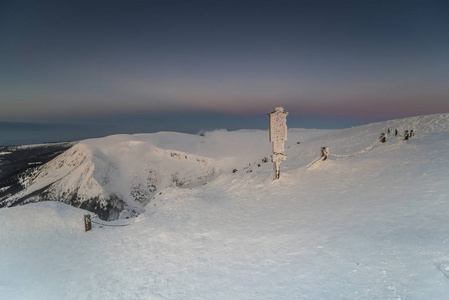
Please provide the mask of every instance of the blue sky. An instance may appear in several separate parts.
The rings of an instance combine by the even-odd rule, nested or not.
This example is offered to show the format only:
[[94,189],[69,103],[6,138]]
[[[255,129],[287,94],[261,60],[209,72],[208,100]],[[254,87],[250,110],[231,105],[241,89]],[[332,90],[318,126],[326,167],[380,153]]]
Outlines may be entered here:
[[149,118],[162,114],[173,117],[195,113],[199,115],[262,116],[277,106],[284,106],[292,118],[342,119],[370,121],[449,111],[449,1],[382,0],[374,1],[285,1],[151,0],[147,1],[81,0],[2,0],[0,7],[0,121],[29,122],[82,122],[86,120]]

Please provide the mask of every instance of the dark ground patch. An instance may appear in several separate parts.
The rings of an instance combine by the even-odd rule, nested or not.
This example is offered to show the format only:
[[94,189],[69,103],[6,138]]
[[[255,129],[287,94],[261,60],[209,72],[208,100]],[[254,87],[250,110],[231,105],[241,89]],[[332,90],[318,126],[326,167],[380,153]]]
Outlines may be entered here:
[[0,186],[0,208],[5,207],[11,207],[35,202],[46,201],[60,201],[73,206],[88,210],[95,213],[103,220],[112,220],[117,219],[120,213],[125,207],[125,203],[119,197],[113,196],[106,200],[107,205],[101,205],[101,201],[96,197],[80,203],[76,189],[69,195],[55,195],[49,190],[53,184],[46,185],[40,189],[16,199],[12,202],[8,198],[25,189],[20,180],[31,176],[38,167],[50,161],[76,144],[75,142],[68,142],[66,143],[60,143],[24,146],[0,146]]
[[[23,190],[23,187],[20,182],[20,179],[31,173],[37,167],[48,162],[74,145],[74,142],[69,142],[65,143],[56,143],[25,146],[0,146],[0,153],[7,153],[0,155],[0,208],[6,206],[7,202],[3,201],[8,197]],[[20,204],[21,203],[12,203],[8,206],[14,206]]]

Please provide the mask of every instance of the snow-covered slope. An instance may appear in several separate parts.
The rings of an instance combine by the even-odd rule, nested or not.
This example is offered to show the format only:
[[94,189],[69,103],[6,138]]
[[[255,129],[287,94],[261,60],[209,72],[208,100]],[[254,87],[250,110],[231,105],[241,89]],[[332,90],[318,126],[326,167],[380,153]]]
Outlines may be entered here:
[[[247,149],[256,149],[244,160],[244,146],[235,155],[207,155],[208,137],[197,137],[200,143],[187,143],[190,137],[180,134],[180,144],[162,133],[150,143],[159,149],[169,139],[173,150],[208,158],[221,168],[224,161],[246,164],[234,173],[229,170],[218,174],[210,183],[185,188],[171,186],[160,191],[145,208],[145,212],[133,219],[115,221],[106,225],[130,224],[124,228],[95,225],[91,232],[85,233],[82,216],[86,212],[60,203],[39,203],[0,210],[0,299],[446,299],[449,294],[449,113],[389,121],[344,130],[321,132],[315,136],[293,139],[295,132],[289,133],[288,159],[281,165],[281,179],[271,181],[272,163],[260,164],[259,157],[271,150],[265,132],[241,131],[235,140],[244,140]],[[385,144],[374,144],[382,132],[413,129],[416,136],[405,142],[401,136],[389,135]],[[306,167],[320,154],[320,147],[329,146],[331,157],[306,170]],[[216,141],[233,148],[224,138],[232,133],[215,132]],[[263,154],[257,140],[265,138]],[[203,138],[207,147],[192,149],[200,144]]]
[[[269,147],[260,147],[267,144],[266,131],[237,131],[233,132],[223,131],[208,132],[203,136],[165,132],[153,134],[123,135],[115,135],[103,138],[85,140],[80,142],[48,163],[23,176],[22,180],[23,190],[8,196],[2,202],[4,206],[10,206],[48,200],[59,201],[97,213],[102,219],[111,220],[136,215],[144,211],[144,207],[154,195],[169,186],[190,187],[204,184],[220,174],[250,163],[255,159],[259,160],[264,154],[269,155]],[[294,130],[291,138],[303,138],[321,133],[304,130]]]

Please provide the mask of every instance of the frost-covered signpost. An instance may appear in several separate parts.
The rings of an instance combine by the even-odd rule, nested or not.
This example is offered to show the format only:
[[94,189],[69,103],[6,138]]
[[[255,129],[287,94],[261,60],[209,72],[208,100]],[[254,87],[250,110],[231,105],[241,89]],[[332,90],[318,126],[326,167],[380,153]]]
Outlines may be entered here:
[[283,107],[276,107],[274,111],[268,114],[269,116],[269,139],[273,146],[273,155],[270,157],[273,163],[274,171],[273,179],[280,179],[280,163],[286,159],[286,155],[284,153],[284,143],[287,139],[287,131],[286,118],[289,112],[285,112]]

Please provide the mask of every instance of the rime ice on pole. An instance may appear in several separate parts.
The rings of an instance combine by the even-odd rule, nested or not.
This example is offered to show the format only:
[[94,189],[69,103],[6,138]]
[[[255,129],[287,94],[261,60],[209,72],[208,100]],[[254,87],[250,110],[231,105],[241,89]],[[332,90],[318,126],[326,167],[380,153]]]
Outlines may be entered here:
[[270,157],[273,163],[274,171],[273,179],[280,179],[280,163],[286,159],[284,144],[287,139],[287,131],[286,118],[289,112],[285,112],[283,107],[276,107],[274,111],[268,114],[269,116],[269,139],[272,143],[273,149],[273,155]]

